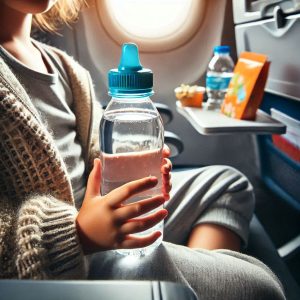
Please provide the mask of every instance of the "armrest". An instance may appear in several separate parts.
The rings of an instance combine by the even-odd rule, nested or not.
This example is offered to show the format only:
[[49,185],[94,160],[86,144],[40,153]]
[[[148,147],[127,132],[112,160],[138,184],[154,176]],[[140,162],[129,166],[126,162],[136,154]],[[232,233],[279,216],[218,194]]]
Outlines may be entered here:
[[184,147],[184,145],[182,141],[179,136],[174,133],[169,131],[165,131],[164,134],[165,140],[165,144],[167,144],[171,151],[171,158],[177,156],[183,151]]
[[288,269],[283,260],[279,255],[276,248],[258,219],[254,216],[250,224],[250,229],[248,246],[244,253],[253,256],[257,258],[263,262],[277,275],[281,282],[285,290],[286,295],[288,300],[296,300],[300,294],[300,289],[294,278],[292,276]]
[[173,118],[173,114],[171,110],[168,105],[162,103],[154,102],[153,102],[154,104],[161,116],[164,124],[165,125],[171,122]]
[[285,260],[286,260],[295,255],[297,255],[300,251],[300,234],[279,248],[278,251],[279,255]]
[[59,299],[70,300],[102,300],[106,299],[113,300],[123,300],[127,299],[136,300],[197,300],[196,296],[190,288],[176,283],[155,281],[100,281],[96,280],[82,281],[63,281],[54,280],[50,281],[20,280],[0,280],[1,299],[18,300],[47,300]]

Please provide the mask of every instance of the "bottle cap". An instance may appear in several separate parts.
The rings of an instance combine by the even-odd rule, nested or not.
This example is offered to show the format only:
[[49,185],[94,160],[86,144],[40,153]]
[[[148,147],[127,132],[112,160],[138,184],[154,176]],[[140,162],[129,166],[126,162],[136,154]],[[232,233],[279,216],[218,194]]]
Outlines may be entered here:
[[153,94],[153,74],[150,69],[146,69],[141,65],[139,57],[138,48],[136,44],[132,43],[126,43],[122,45],[122,51],[121,55],[120,62],[118,69],[111,69],[108,73],[108,79],[109,95],[114,96],[123,97],[127,97],[134,94],[134,95],[138,94],[142,96],[149,96]]
[[224,54],[228,53],[229,55],[230,51],[230,47],[226,45],[222,45],[224,46],[218,46],[214,47],[214,54]]

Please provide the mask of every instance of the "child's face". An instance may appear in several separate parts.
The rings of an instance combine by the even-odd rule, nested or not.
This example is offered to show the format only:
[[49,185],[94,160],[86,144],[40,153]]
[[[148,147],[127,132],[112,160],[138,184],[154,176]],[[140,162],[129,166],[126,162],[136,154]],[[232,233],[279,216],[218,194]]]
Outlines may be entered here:
[[0,2],[4,3],[7,6],[22,13],[31,14],[43,13],[44,12],[50,9],[58,0],[0,0]]

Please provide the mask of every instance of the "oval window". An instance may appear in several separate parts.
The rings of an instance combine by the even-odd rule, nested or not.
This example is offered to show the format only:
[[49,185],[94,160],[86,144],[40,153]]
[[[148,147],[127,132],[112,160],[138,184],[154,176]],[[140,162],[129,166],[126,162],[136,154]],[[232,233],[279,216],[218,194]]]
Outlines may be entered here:
[[122,43],[130,41],[138,44],[140,51],[146,52],[167,51],[177,48],[189,41],[194,35],[200,27],[204,12],[204,0],[96,0],[98,14],[108,35],[116,42],[121,45]]

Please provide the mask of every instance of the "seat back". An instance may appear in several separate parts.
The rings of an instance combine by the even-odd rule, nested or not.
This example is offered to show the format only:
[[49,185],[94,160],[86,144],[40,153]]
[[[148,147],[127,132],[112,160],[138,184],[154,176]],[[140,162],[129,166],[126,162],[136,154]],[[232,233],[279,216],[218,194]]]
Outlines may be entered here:
[[[287,118],[281,120],[285,121],[287,126],[287,134],[280,136],[262,135],[257,137],[261,179],[270,191],[275,195],[278,200],[282,202],[282,208],[286,207],[292,213],[300,216],[300,122],[300,100],[296,100],[266,92],[263,102],[260,108],[269,114],[275,109],[283,114]],[[291,270],[294,270],[293,275],[298,274],[299,266],[297,262],[297,258],[300,252],[300,228],[290,228],[288,234],[291,239],[287,240],[281,247],[277,249],[277,254],[273,255],[267,251],[267,256],[274,257],[279,255],[287,264]],[[281,271],[286,269],[280,260],[271,260],[265,256],[261,257],[257,256],[268,265],[275,268],[274,271],[280,278],[287,291],[288,299],[298,299],[300,292],[299,286],[293,280],[286,272]],[[297,134],[297,128],[290,128],[288,124],[295,125],[299,125]],[[251,254],[256,253],[263,253],[257,247]],[[256,243],[260,244],[260,249],[266,242],[261,243],[256,237]],[[293,143],[289,142],[290,137]],[[284,227],[282,223],[279,227]],[[295,143],[299,141],[298,145]],[[282,222],[282,220],[277,221]]]
[[[276,142],[275,138],[270,135],[266,135],[258,136],[258,143],[260,162],[260,170],[261,178],[266,185],[281,199],[300,212],[300,161],[298,161],[291,156],[291,151],[294,150],[294,156],[300,156],[300,126],[299,128],[299,137],[295,137],[295,141],[299,141],[299,145],[290,145],[293,149],[289,148],[289,143],[286,143],[284,138]],[[274,108],[289,117],[293,118],[296,122],[300,120],[300,100],[295,100],[275,95],[270,93],[266,93],[261,108],[263,110],[270,114],[271,108]],[[288,125],[286,130],[289,131]]]

